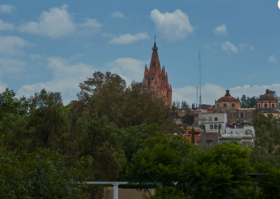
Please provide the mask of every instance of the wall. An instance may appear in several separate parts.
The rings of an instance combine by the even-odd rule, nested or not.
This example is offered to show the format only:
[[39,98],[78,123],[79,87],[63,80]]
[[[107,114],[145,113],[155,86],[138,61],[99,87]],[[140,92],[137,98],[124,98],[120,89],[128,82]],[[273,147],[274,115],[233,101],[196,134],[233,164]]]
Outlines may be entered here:
[[[212,125],[221,125],[220,133],[226,132],[225,131],[225,130],[227,119],[227,114],[225,113],[203,113],[199,114],[199,125],[205,125],[205,131],[208,132],[219,132],[219,130],[218,128],[216,129],[213,128],[212,130],[210,127]],[[214,118],[217,117],[218,119],[218,121],[215,121]],[[201,127],[201,132],[205,132],[204,131]],[[212,121],[209,119],[212,118]],[[205,117],[205,121],[204,119]]]
[[[119,189],[118,192],[118,199],[143,199],[143,196],[141,195],[145,194],[147,196],[149,196],[149,193],[147,192],[145,193],[143,190],[141,191],[134,189]],[[107,198],[105,197],[102,199],[113,199],[113,187],[109,187],[104,191],[108,190],[109,191],[109,195],[108,193]],[[155,194],[155,190],[153,189],[149,189],[149,190],[152,196],[153,195]]]

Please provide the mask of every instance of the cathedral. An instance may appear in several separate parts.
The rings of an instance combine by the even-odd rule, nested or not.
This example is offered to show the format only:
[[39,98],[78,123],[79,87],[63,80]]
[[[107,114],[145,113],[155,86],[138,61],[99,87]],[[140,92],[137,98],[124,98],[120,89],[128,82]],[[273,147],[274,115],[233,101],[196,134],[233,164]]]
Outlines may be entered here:
[[148,69],[146,64],[145,67],[143,83],[148,89],[148,91],[151,91],[155,93],[155,97],[158,98],[163,98],[163,101],[164,99],[166,105],[171,106],[172,104],[172,91],[171,84],[169,84],[168,80],[168,76],[164,66],[161,68],[157,50],[156,41],[154,44],[152,56],[149,68],[150,69]]

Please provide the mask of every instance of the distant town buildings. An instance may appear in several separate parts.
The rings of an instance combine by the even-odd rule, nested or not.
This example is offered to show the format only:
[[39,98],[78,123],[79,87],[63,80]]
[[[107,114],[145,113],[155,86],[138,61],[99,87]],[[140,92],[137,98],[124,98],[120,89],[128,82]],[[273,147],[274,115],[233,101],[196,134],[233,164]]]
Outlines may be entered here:
[[155,41],[154,44],[152,56],[149,68],[148,70],[147,65],[145,65],[145,67],[143,83],[148,89],[148,91],[152,91],[155,92],[155,97],[158,98],[163,98],[165,101],[166,105],[172,106],[172,88],[168,81],[168,76],[164,66],[161,68],[157,50],[158,50],[156,43]]

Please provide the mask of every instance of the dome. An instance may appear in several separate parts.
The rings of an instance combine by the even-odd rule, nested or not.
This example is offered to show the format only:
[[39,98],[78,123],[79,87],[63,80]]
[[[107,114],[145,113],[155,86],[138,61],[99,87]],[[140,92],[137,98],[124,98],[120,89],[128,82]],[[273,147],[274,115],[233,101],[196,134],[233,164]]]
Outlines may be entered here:
[[217,102],[241,102],[239,100],[235,98],[230,95],[229,90],[226,90],[226,92],[225,96],[220,98]]
[[277,99],[271,94],[269,94],[269,90],[267,88],[266,93],[266,94],[260,96],[259,100],[257,101],[277,101]]

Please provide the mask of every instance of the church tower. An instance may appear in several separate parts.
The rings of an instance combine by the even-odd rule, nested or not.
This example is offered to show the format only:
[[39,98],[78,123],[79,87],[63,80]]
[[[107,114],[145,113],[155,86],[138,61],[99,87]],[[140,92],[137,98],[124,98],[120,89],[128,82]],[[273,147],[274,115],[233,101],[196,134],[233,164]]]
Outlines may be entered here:
[[158,50],[156,43],[155,41],[154,44],[152,56],[149,68],[148,70],[147,65],[145,65],[144,77],[143,81],[143,85],[147,86],[148,90],[148,91],[152,91],[155,92],[155,97],[158,98],[163,98],[165,102],[166,105],[171,106],[172,104],[172,88],[168,81],[168,76],[164,66],[161,68],[157,50]]

